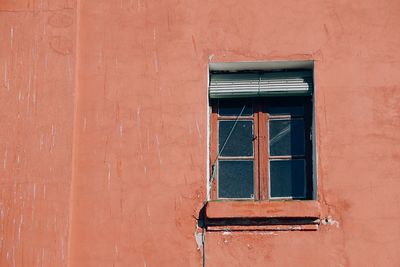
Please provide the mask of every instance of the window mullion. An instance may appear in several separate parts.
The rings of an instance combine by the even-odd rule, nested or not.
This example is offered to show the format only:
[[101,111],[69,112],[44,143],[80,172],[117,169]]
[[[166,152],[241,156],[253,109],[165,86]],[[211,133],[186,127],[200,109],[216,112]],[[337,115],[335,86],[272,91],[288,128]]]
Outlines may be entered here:
[[254,152],[254,184],[255,200],[259,200],[260,198],[260,181],[259,176],[260,170],[259,149],[259,108],[258,101],[255,99],[253,103],[254,111],[254,115],[253,113],[254,119],[254,138],[253,142]]
[[258,142],[259,152],[259,192],[260,192],[259,199],[262,200],[268,200],[268,181],[269,177],[268,172],[268,163],[269,159],[268,146],[268,115],[265,111],[265,107],[263,105],[264,101],[259,104],[259,122],[258,120],[259,130]]

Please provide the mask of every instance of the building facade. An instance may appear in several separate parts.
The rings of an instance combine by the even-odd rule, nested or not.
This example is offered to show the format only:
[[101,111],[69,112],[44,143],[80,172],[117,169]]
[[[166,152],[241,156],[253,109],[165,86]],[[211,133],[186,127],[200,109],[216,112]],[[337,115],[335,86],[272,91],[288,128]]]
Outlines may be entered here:
[[[374,1],[314,1],[238,1],[54,0],[2,0],[0,4],[0,109],[1,119],[0,142],[0,266],[312,266],[400,266],[400,211],[400,103],[400,3],[394,0]],[[307,200],[253,201],[210,201],[212,166],[210,157],[212,141],[209,89],[210,75],[221,62],[227,72],[233,64],[239,63],[241,70],[273,71],[275,62],[281,62],[284,70],[294,62],[311,62],[313,75],[314,167],[315,196]]]

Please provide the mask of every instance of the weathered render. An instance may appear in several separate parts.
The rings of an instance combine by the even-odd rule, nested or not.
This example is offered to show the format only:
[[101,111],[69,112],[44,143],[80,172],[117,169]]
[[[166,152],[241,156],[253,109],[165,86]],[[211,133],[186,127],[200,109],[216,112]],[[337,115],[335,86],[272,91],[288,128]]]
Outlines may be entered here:
[[[400,2],[394,0],[318,1],[260,1],[102,0],[1,0],[0,8],[0,266],[310,266],[400,266],[400,86]],[[321,220],[316,231],[266,229],[254,231],[205,231],[197,226],[197,219],[207,197],[208,109],[208,65],[215,62],[268,61],[274,60],[314,60],[317,162],[318,172],[318,203]]]

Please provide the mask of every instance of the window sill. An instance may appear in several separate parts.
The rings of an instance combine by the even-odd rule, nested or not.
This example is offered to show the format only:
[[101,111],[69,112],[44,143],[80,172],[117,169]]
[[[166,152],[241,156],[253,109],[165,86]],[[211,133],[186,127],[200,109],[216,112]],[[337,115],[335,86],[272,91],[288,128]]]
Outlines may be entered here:
[[304,201],[292,200],[290,201],[209,201],[205,207],[205,215],[204,226],[211,231],[224,231],[263,230],[284,231],[288,230],[313,231],[318,230],[320,221],[321,213],[320,202],[313,200]]
[[278,218],[276,217],[285,218],[320,218],[320,202],[313,200],[303,201],[291,200],[289,201],[209,201],[206,208],[206,215],[208,219],[231,218]]

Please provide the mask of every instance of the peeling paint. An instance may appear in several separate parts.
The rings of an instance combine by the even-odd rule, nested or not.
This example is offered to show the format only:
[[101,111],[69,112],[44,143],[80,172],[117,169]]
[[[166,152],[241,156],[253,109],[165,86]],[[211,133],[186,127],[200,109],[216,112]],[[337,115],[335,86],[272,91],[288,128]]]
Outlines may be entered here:
[[340,223],[332,218],[333,217],[329,216],[324,219],[320,220],[320,223],[323,225],[329,225],[336,226],[336,228],[340,228]]
[[201,232],[196,232],[195,235],[195,239],[197,246],[197,250],[200,250],[202,248],[203,244],[203,233]]
[[222,235],[232,235],[232,233],[228,230],[224,231],[223,231]]

